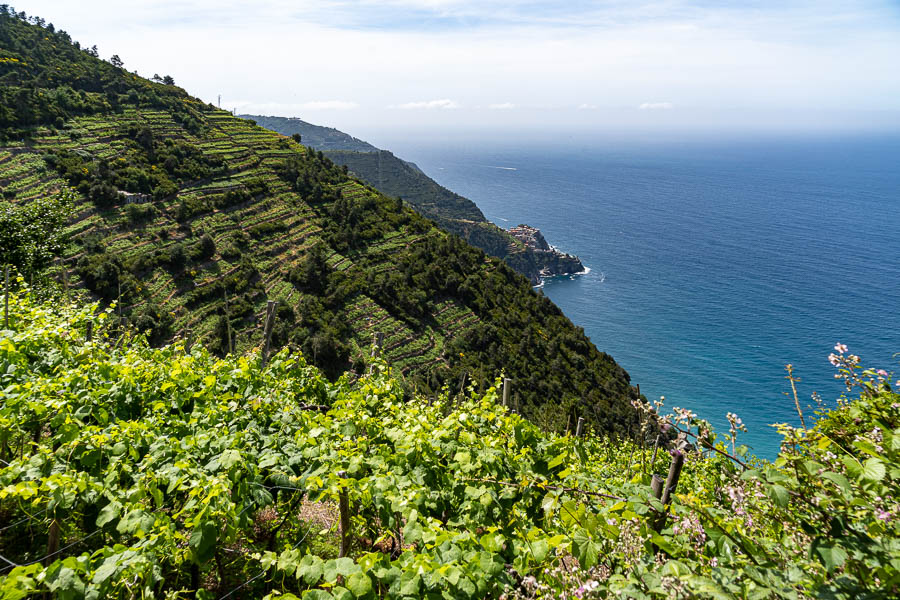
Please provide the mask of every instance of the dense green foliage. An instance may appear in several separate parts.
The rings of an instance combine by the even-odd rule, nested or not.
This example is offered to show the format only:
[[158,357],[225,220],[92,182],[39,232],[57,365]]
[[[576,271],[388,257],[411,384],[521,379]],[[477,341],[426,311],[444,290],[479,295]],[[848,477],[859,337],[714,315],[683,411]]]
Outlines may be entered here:
[[45,268],[53,258],[61,252],[64,242],[64,225],[70,217],[74,195],[68,190],[64,190],[54,196],[40,199],[23,206],[19,206],[3,201],[0,207],[0,263],[12,266],[29,276]]
[[284,135],[301,134],[304,143],[323,152],[331,160],[346,167],[365,182],[387,196],[400,198],[423,216],[434,221],[439,227],[457,236],[491,256],[502,259],[515,270],[529,278],[534,283],[538,283],[542,274],[565,274],[583,271],[583,266],[577,258],[559,253],[534,252],[503,230],[487,220],[475,203],[441,186],[413,164],[334,129],[316,126],[294,118],[249,116],[255,123]]
[[0,141],[28,137],[34,125],[47,124],[62,129],[66,121],[74,116],[118,112],[125,106],[146,106],[169,109],[189,128],[199,127],[195,109],[189,106],[189,98],[183,90],[172,85],[152,82],[128,73],[120,66],[97,59],[96,47],[83,50],[67,33],[38,17],[31,17],[34,27],[22,27],[26,13],[16,13],[6,4],[0,6]]
[[[560,430],[583,415],[594,428],[633,431],[637,417],[629,402],[636,394],[625,373],[609,356],[599,353],[583,333],[509,268],[443,232],[402,203],[358,182],[323,154],[196,100],[174,86],[145,80],[74,46],[64,35],[33,18],[31,23],[3,11],[0,15],[0,49],[28,67],[19,73],[8,62],[0,73],[5,89],[20,88],[47,105],[27,119],[16,113],[3,123],[17,131],[0,148],[0,185],[7,200],[23,208],[68,186],[77,193],[65,233],[70,240],[51,276],[84,287],[105,304],[117,302],[115,318],[140,327],[155,344],[188,335],[220,355],[260,346],[267,300],[279,301],[272,337],[275,346],[300,350],[332,379],[349,370],[359,375],[367,369],[374,334],[384,334],[382,356],[395,367],[406,392],[436,393],[443,385],[489,387],[501,369],[515,381],[514,402],[535,422]],[[67,105],[68,90],[91,101],[76,109]],[[108,91],[113,90],[118,104],[109,104]]]
[[[784,428],[785,440],[778,461],[740,466],[744,448],[729,456],[740,422],[720,441],[694,416],[679,410],[669,424],[699,428],[705,452],[676,443],[671,452],[686,452],[686,463],[664,526],[653,527],[664,508],[651,494],[648,474],[665,469],[669,454],[621,440],[550,435],[499,405],[496,390],[405,401],[393,373],[381,365],[351,385],[345,377],[332,384],[300,357],[283,350],[263,369],[256,354],[219,359],[197,345],[188,354],[180,344],[155,350],[112,325],[112,312],[37,302],[23,289],[12,295],[10,330],[0,331],[0,371],[3,375],[0,435],[0,599],[9,600],[51,593],[57,598],[164,597],[301,597],[307,600],[367,598],[886,598],[900,592],[900,401],[881,372],[860,372],[856,356],[837,359],[851,389],[860,389],[860,398],[842,401],[811,430]],[[350,517],[349,554],[339,559],[335,504],[346,493]],[[87,322],[94,323],[94,342],[84,342]]]

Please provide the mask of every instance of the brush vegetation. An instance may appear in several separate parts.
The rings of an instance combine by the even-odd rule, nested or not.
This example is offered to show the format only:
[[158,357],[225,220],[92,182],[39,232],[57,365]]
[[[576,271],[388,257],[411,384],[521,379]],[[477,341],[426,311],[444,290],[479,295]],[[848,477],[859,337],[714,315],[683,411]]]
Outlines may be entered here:
[[[809,430],[781,427],[785,442],[775,463],[748,460],[733,431],[717,438],[705,422],[682,410],[666,418],[649,409],[644,421],[701,433],[697,445],[685,445],[684,433],[657,449],[610,437],[570,437],[545,432],[499,404],[497,387],[406,400],[395,372],[381,363],[363,378],[331,381],[299,355],[283,350],[263,368],[257,353],[219,358],[200,345],[187,352],[181,343],[156,349],[115,323],[112,309],[37,300],[21,279],[11,299],[10,328],[0,332],[0,372],[4,373],[0,425],[0,598],[12,600],[49,593],[58,598],[212,598],[395,599],[678,598],[887,598],[900,592],[900,399],[880,372],[862,370],[852,355],[836,359],[850,391]],[[685,467],[668,507],[651,492],[650,473],[666,471],[670,453],[685,453]],[[342,531],[337,514],[344,497],[347,523]],[[85,340],[91,322],[94,341]]]

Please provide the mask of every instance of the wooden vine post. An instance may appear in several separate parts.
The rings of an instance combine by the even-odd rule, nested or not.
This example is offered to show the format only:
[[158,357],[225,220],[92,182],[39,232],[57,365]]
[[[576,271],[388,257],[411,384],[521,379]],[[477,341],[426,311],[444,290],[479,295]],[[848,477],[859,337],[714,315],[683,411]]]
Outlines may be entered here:
[[[342,485],[339,495],[340,531],[341,539],[339,557],[349,556],[351,543],[351,531],[349,501],[349,494],[346,486]],[[336,474],[342,479],[346,477],[346,471],[340,471]]]
[[45,565],[49,566],[55,560],[54,556],[58,553],[60,538],[60,525],[58,520],[55,517],[51,522],[48,533],[47,557],[45,560]]
[[509,401],[511,386],[511,378],[504,378],[503,381],[502,402],[504,407],[509,407]]
[[384,332],[375,332],[373,340],[373,350],[372,355],[377,358],[381,356],[382,347],[384,342]]
[[658,434],[655,441],[654,448],[650,465],[650,469],[653,470],[657,456],[657,454],[659,447],[659,443],[661,438],[661,434]]
[[9,265],[6,265],[4,269],[4,328],[8,330],[9,328]]
[[224,299],[224,303],[226,324],[227,344],[228,353],[231,354],[233,353],[232,331],[231,326],[229,304],[228,300],[227,289],[223,289]]
[[93,327],[94,324],[93,321],[88,321],[86,325],[86,342],[90,343],[92,341]]
[[[658,532],[662,530],[665,525],[668,512],[668,507],[678,483],[685,459],[684,452],[679,450],[674,450],[672,456],[669,471],[662,490],[661,502],[664,508],[663,514],[657,516],[654,525],[654,530]],[[662,479],[658,475],[654,475],[652,487],[655,497],[659,498],[657,489],[658,483]]]
[[68,270],[63,263],[62,277],[63,281],[66,301],[67,303],[70,301],[69,288],[69,283]]
[[577,423],[575,436],[580,438],[583,434],[584,419],[583,417],[579,417]]
[[264,343],[262,353],[262,368],[265,368],[267,363],[270,350],[272,330],[274,324],[275,314],[277,306],[277,301],[270,301],[267,302],[266,313],[266,317],[264,329]]

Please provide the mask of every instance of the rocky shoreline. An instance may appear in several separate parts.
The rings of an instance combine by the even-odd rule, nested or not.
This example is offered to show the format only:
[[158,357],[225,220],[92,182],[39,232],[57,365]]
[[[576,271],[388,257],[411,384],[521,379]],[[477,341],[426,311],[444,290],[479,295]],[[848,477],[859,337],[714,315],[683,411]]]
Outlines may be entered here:
[[538,279],[535,283],[540,283],[541,279],[558,276],[578,274],[586,272],[586,268],[578,257],[561,251],[555,248],[548,243],[539,229],[525,224],[520,224],[507,230],[509,234],[527,248],[531,250],[535,258],[539,262]]

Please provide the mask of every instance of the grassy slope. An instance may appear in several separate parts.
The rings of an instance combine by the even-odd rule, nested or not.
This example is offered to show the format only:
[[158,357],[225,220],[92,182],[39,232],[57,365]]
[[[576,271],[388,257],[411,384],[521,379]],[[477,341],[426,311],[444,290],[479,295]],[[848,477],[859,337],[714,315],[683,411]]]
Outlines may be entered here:
[[[430,391],[447,382],[457,388],[462,376],[484,387],[502,370],[514,379],[516,393],[527,416],[558,429],[580,414],[600,428],[624,427],[633,420],[627,374],[608,355],[601,353],[550,301],[533,291],[525,278],[448,235],[364,184],[331,168],[329,163],[290,140],[191,98],[178,88],[151,83],[74,49],[59,35],[15,19],[4,19],[5,53],[28,64],[28,77],[3,67],[0,79],[12,94],[23,92],[15,84],[25,82],[34,98],[57,97],[63,84],[90,101],[80,114],[62,111],[66,119],[24,127],[25,140],[8,141],[0,149],[0,188],[16,202],[26,202],[70,184],[46,163],[50,154],[80,157],[86,176],[102,183],[115,176],[149,177],[165,168],[156,158],[167,142],[181,144],[211,168],[203,179],[169,177],[175,188],[154,187],[157,198],[141,205],[142,214],[118,201],[100,206],[82,194],[68,229],[74,240],[65,257],[65,266],[85,278],[98,277],[92,288],[107,299],[116,298],[121,288],[124,315],[153,329],[160,341],[188,332],[223,351],[225,290],[229,296],[228,312],[239,350],[260,344],[266,300],[281,302],[275,334],[276,345],[294,344],[331,374],[350,367],[362,368],[375,331],[385,334],[384,355],[412,387]],[[300,165],[326,192],[315,199],[278,174],[290,160]],[[325,266],[318,272],[324,289],[293,284],[291,275],[309,265],[315,247],[324,253]],[[214,251],[208,257],[199,250],[203,236],[213,239]],[[152,152],[134,141],[137,132],[152,141]]]

